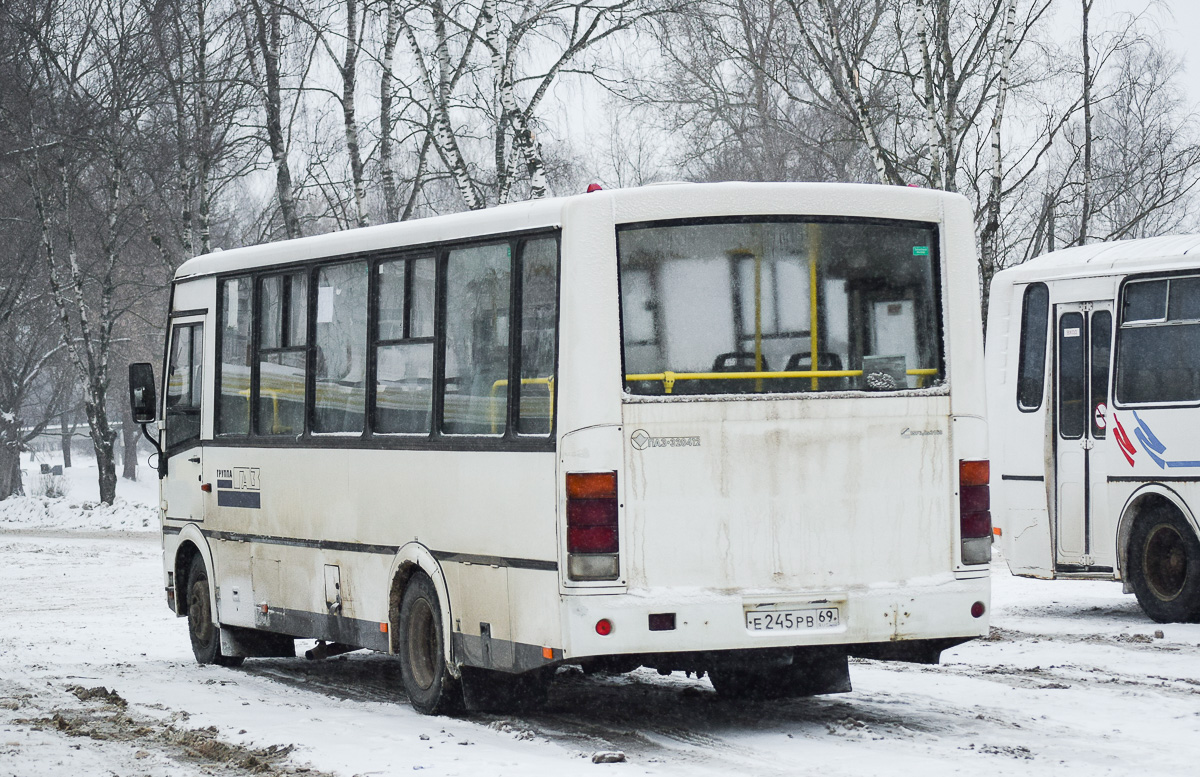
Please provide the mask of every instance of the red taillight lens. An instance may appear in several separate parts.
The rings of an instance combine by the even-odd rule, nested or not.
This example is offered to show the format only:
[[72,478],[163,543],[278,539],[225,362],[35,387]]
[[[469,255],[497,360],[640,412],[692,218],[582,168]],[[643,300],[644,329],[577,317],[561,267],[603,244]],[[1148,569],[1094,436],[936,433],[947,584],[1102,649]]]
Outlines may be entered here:
[[598,621],[595,626],[596,633],[602,636],[607,636],[612,633],[613,627],[612,623],[606,618]]
[[963,539],[973,539],[990,537],[992,533],[990,512],[973,512],[961,514],[961,535]]
[[618,539],[617,526],[568,526],[568,552],[573,553],[618,553]]
[[991,524],[989,480],[990,476],[990,466],[988,460],[960,460],[959,485],[960,531],[963,563],[971,565],[988,563],[991,559],[991,545],[993,533]]
[[[615,579],[619,546],[617,485],[616,472],[568,473],[566,477],[566,495],[567,551],[574,557],[568,565],[572,579]],[[609,559],[598,558],[598,554],[608,554]],[[574,554],[588,554],[585,558]]]
[[617,506],[615,498],[609,499],[569,499],[567,505],[567,512],[568,526],[572,527],[581,526],[615,526],[617,522]]
[[960,505],[962,513],[975,512],[986,512],[990,510],[990,494],[989,487],[985,485],[963,485],[960,492]]

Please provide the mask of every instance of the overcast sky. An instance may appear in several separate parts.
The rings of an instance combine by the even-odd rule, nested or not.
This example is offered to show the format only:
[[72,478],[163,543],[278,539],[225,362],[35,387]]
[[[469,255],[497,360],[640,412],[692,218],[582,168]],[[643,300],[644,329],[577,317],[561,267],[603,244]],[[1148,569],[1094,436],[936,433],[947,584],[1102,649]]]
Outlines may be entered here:
[[[1119,14],[1148,12],[1149,17],[1154,19],[1162,30],[1167,43],[1184,57],[1185,75],[1183,85],[1187,90],[1193,109],[1200,111],[1200,0],[1097,0],[1092,13],[1098,16],[1114,16]],[[1073,4],[1078,7],[1078,1]]]

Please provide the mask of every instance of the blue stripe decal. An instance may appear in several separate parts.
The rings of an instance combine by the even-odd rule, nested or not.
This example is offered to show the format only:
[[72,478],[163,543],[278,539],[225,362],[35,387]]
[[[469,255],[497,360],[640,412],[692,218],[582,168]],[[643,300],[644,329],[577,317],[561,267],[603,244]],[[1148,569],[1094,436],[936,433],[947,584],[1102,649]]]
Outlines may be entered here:
[[249,508],[260,509],[260,492],[218,490],[218,506],[225,507]]

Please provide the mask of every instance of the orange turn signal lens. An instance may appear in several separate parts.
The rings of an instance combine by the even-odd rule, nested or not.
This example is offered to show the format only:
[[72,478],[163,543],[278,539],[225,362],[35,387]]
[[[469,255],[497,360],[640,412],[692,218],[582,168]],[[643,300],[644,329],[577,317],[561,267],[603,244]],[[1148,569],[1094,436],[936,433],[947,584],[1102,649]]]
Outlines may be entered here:
[[989,484],[990,478],[990,464],[988,460],[960,460],[960,486],[985,486]]
[[615,499],[617,495],[617,476],[616,471],[610,472],[588,473],[567,473],[566,478],[566,490],[568,499]]

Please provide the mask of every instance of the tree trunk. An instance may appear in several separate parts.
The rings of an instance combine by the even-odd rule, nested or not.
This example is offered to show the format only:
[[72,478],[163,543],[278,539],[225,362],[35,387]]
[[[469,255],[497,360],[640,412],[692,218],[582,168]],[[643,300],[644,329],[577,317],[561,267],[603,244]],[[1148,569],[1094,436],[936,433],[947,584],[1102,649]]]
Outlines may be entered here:
[[22,488],[20,466],[20,452],[18,420],[14,414],[0,414],[0,500],[22,493]]
[[283,124],[283,91],[281,82],[280,57],[283,36],[282,29],[282,9],[278,3],[271,2],[265,11],[261,4],[255,0],[247,4],[254,15],[252,30],[247,19],[246,37],[248,53],[256,48],[263,58],[263,72],[254,72],[263,101],[266,114],[267,141],[275,171],[275,188],[286,237],[295,238],[302,235],[297,209],[288,159],[287,142]]
[[367,210],[364,170],[357,126],[355,93],[357,81],[357,61],[359,42],[357,0],[345,0],[346,20],[346,46],[344,59],[340,67],[343,85],[342,100],[344,130],[351,171],[355,206],[356,226],[363,227],[368,226],[370,222]]
[[1077,244],[1082,245],[1087,242],[1090,225],[1092,202],[1092,114],[1092,78],[1090,58],[1089,21],[1093,0],[1082,0],[1082,23],[1081,42],[1083,69],[1084,152],[1083,169],[1083,190],[1082,194],[1080,224]]
[[21,476],[19,451],[13,446],[5,444],[0,446],[0,500],[6,499],[12,496],[21,495],[23,491]]
[[64,469],[71,467],[71,449],[74,426],[68,422],[68,413],[64,410],[60,415],[60,442],[63,460],[63,465]]
[[137,448],[140,434],[140,430],[131,415],[129,407],[125,404],[122,416],[122,462],[123,466],[122,477],[128,480],[137,481],[138,453]]
[[89,426],[97,464],[100,501],[106,504],[114,504],[117,480],[115,456],[115,447],[116,433],[108,423],[106,403],[103,393],[88,393],[98,399],[94,402],[85,401],[85,408],[89,421]]
[[990,130],[990,143],[992,151],[992,169],[985,209],[985,223],[980,235],[980,270],[982,285],[982,310],[986,322],[991,278],[1000,269],[1003,259],[1000,254],[1000,232],[1002,185],[1004,172],[1001,139],[1001,131],[1009,83],[1009,73],[1013,53],[1016,10],[1016,0],[1007,0],[1006,19],[1003,29],[1002,57],[996,105]]
[[400,219],[400,205],[393,167],[393,85],[394,77],[392,71],[399,32],[398,19],[398,0],[389,0],[385,6],[386,26],[381,67],[380,92],[380,130],[379,151],[382,185],[385,204],[385,218],[387,222],[394,222]]

